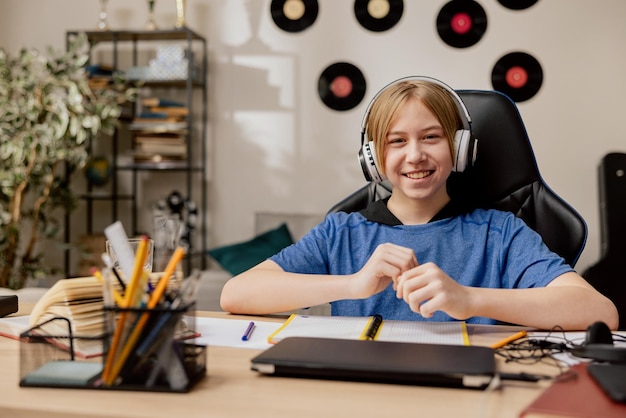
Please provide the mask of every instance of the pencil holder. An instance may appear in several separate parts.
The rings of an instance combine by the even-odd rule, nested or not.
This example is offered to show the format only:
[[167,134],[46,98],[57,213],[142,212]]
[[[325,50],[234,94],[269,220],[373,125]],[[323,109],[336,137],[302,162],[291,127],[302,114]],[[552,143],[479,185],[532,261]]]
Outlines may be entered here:
[[90,377],[96,378],[101,368],[101,357],[103,350],[103,336],[91,337],[73,335],[71,323],[69,319],[62,317],[53,317],[20,334],[20,386],[53,387],[82,387],[86,385],[85,372],[90,371]]
[[129,390],[186,393],[206,375],[206,346],[194,344],[189,340],[195,337],[195,303],[181,308],[127,309],[108,307],[103,308],[104,323],[104,333],[96,338],[73,335],[71,321],[62,317],[55,317],[24,332],[20,337],[20,387],[79,388],[109,390]]
[[102,378],[99,383],[103,388],[133,390],[140,390],[174,392],[188,392],[206,373],[206,347],[188,342],[195,337],[195,303],[181,308],[155,308],[151,309],[108,307],[104,308],[106,334],[104,340],[104,351],[102,359]]

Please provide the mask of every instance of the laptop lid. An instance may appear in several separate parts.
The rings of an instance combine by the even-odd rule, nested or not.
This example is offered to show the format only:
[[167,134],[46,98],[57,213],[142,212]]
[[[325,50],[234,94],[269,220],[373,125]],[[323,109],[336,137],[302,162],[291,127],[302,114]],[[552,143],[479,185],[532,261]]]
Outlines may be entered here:
[[265,375],[390,383],[482,389],[487,386],[495,374],[494,350],[487,347],[371,341],[301,337],[288,337],[252,359],[251,369]]

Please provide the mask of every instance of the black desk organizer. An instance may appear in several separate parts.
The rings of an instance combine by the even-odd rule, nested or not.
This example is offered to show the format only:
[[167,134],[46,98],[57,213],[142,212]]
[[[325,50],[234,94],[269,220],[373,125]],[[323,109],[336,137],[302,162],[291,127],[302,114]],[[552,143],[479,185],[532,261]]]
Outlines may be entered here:
[[[189,339],[195,337],[195,304],[187,306],[175,309],[156,308],[152,309],[125,309],[114,307],[105,307],[103,312],[105,319],[105,333],[99,337],[85,337],[72,335],[70,320],[65,318],[57,317],[34,327],[21,334],[20,355],[20,387],[38,387],[110,390],[123,390],[186,393],[206,375],[206,346],[192,343]],[[39,377],[42,369],[55,362],[63,362],[67,365],[81,367],[80,363],[92,369],[97,362],[101,365],[100,369],[104,369],[118,316],[124,313],[135,320],[146,313],[148,318],[133,349],[124,364],[115,383],[110,386],[103,385],[100,373],[82,381],[67,381],[61,376],[47,376],[47,380],[33,379],[34,375]],[[81,356],[77,347],[99,344],[102,349],[102,355],[95,357]],[[47,322],[56,322],[57,330],[59,325],[67,329],[67,333],[50,334],[43,331]]]
[[3,317],[9,315],[18,311],[18,299],[17,295],[9,295],[5,296],[0,296],[0,317]]

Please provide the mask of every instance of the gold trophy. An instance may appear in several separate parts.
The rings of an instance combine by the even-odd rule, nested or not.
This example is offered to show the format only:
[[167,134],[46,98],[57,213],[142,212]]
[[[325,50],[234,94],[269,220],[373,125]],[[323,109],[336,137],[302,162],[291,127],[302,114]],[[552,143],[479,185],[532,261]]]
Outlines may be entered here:
[[107,6],[108,0],[100,0],[100,6],[99,19],[98,23],[97,28],[104,31],[109,30],[109,27],[107,21]]
[[156,23],[154,9],[156,0],[149,0],[147,1],[148,7],[148,21],[145,27],[146,30],[157,30],[158,28],[157,24]]
[[176,22],[175,27],[180,29],[186,26],[185,18],[186,0],[176,0],[176,8],[177,18]]

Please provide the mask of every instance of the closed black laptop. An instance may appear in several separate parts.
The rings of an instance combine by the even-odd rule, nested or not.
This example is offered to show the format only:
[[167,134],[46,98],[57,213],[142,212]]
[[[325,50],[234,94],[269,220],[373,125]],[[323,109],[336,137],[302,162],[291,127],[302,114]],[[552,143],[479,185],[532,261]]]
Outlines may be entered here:
[[252,359],[251,369],[267,375],[390,383],[435,386],[482,389],[486,387],[495,373],[494,351],[487,347],[408,343],[299,337],[291,337],[283,340]]

